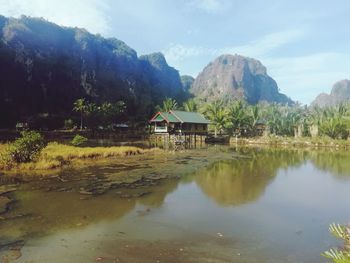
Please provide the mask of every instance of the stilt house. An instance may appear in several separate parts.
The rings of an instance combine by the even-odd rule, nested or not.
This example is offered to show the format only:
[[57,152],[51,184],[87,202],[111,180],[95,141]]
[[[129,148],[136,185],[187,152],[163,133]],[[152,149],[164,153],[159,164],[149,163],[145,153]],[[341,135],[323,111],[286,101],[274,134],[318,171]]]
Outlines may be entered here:
[[159,112],[153,116],[153,117],[150,121],[152,133],[162,134],[166,133],[171,134],[194,134],[203,135],[207,134],[208,130],[208,125],[211,122],[205,118],[202,114],[195,112],[190,112],[182,111],[172,110],[168,112]]

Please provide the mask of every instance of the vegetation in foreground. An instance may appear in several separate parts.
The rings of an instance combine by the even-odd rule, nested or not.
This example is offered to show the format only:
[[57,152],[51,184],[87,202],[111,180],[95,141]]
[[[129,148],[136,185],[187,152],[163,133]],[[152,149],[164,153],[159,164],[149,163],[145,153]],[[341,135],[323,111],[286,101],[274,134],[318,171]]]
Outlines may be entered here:
[[56,142],[52,142],[45,146],[43,138],[36,132],[30,131],[28,132],[22,132],[22,136],[12,143],[0,145],[0,170],[49,170],[72,164],[73,161],[97,159],[116,157],[141,154],[147,151],[137,147],[122,146],[114,147],[83,147],[61,144]]
[[343,241],[343,247],[340,249],[336,249],[334,248],[327,251],[322,254],[324,257],[331,259],[335,263],[350,263],[350,226],[342,226],[338,224],[331,224],[329,229],[331,234],[340,239]]

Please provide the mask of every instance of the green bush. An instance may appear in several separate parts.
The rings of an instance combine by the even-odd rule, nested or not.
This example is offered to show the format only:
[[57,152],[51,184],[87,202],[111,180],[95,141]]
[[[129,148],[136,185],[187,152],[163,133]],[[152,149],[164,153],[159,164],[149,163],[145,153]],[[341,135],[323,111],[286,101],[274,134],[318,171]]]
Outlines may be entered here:
[[85,137],[80,135],[74,135],[76,136],[72,139],[71,144],[75,146],[80,146],[86,143],[89,140]]
[[40,153],[43,148],[45,147],[45,143],[40,133],[33,131],[21,131],[21,137],[17,139],[12,143],[8,147],[3,158],[7,159],[8,162],[23,163],[32,161],[36,160]]

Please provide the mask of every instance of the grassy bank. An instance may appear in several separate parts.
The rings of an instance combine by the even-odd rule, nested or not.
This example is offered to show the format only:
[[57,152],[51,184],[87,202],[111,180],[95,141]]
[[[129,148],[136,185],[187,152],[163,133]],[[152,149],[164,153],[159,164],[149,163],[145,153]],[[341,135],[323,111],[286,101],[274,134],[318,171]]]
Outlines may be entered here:
[[292,137],[270,136],[266,137],[242,138],[238,138],[237,141],[233,136],[230,141],[231,144],[250,145],[259,145],[282,146],[305,147],[325,147],[342,148],[346,148],[350,147],[350,140],[342,140],[332,139],[328,137],[314,137],[316,138],[306,137],[296,138]]
[[[77,147],[53,142],[48,144],[42,151],[36,161],[26,163],[14,164],[10,167],[0,163],[0,170],[11,171],[46,170],[50,170],[62,167],[68,165],[72,165],[80,162],[101,159],[116,157],[122,157],[126,156],[143,154],[152,150],[143,149],[136,147],[127,146],[109,147]],[[0,144],[0,155],[5,153],[7,145],[5,144]]]

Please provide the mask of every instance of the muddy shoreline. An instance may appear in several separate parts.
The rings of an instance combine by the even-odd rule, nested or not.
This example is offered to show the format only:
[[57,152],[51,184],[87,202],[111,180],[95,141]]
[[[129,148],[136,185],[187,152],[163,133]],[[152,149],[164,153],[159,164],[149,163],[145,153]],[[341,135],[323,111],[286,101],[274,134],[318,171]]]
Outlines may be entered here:
[[[66,167],[41,176],[34,172],[32,175],[28,174],[2,175],[0,179],[1,184],[0,189],[0,226],[9,224],[25,220],[42,220],[42,216],[36,212],[24,212],[18,209],[21,205],[17,196],[23,192],[34,193],[47,193],[48,195],[57,194],[61,196],[65,195],[69,195],[81,201],[78,202],[91,201],[102,196],[106,195],[110,198],[125,200],[132,203],[141,198],[147,198],[153,193],[154,189],[163,184],[175,184],[179,181],[180,177],[223,157],[231,158],[233,154],[229,154],[220,152],[218,156],[212,157],[210,161],[203,157],[207,154],[207,150],[201,151],[185,151],[180,153],[170,152],[159,154],[150,154],[131,156],[124,158],[115,158],[91,162],[87,165]],[[21,249],[25,244],[28,237],[37,235],[35,229],[30,229],[23,232],[23,234],[16,234],[11,237],[6,235],[0,238],[0,258],[5,262],[10,262],[21,257]],[[77,216],[88,219],[90,216],[81,216],[86,212],[82,209]],[[139,211],[139,215],[143,215],[149,211]],[[189,162],[192,166],[188,167]]]

